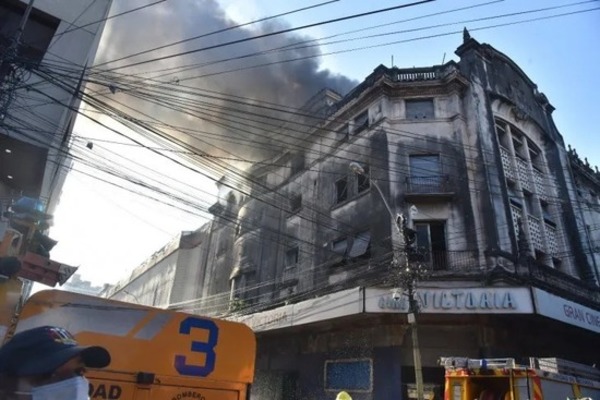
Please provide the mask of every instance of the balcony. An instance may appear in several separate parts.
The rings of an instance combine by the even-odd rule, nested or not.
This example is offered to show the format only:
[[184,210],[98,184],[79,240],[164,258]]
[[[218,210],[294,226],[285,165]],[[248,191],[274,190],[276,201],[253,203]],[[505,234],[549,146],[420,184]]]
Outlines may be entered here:
[[411,199],[424,198],[450,198],[454,196],[454,189],[449,176],[447,175],[439,175],[437,176],[430,176],[424,177],[412,176],[406,178],[406,197]]
[[430,271],[459,271],[463,272],[472,271],[481,271],[481,265],[479,261],[479,253],[474,250],[442,251],[435,251],[416,252],[418,253],[409,256],[409,261],[418,262],[423,265],[427,266]]

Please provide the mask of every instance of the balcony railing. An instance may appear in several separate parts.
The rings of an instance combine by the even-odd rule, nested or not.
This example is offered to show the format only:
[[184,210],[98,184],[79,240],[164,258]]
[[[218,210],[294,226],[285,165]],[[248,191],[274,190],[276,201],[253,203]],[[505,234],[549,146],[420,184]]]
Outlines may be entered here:
[[425,194],[430,195],[446,195],[453,194],[453,189],[448,175],[439,175],[437,176],[432,176],[424,177],[412,176],[406,178],[407,188],[407,194],[414,194],[421,195]]
[[479,261],[479,252],[472,250],[446,251],[429,251],[417,250],[416,254],[412,256],[409,256],[409,260],[425,265],[432,271],[460,271],[464,272],[469,271],[481,271],[481,265]]

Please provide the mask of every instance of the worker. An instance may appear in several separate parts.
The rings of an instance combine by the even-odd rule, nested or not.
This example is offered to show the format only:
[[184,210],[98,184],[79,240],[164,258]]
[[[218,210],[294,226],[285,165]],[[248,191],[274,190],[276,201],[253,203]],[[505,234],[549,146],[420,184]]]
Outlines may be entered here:
[[337,400],[352,400],[351,396],[345,391],[341,391],[337,394],[336,399]]
[[88,400],[89,383],[84,376],[86,368],[103,368],[109,365],[111,358],[109,353],[105,348],[98,346],[80,346],[71,334],[63,328],[51,326],[44,326],[35,328],[18,333],[0,349],[0,399],[13,400]]

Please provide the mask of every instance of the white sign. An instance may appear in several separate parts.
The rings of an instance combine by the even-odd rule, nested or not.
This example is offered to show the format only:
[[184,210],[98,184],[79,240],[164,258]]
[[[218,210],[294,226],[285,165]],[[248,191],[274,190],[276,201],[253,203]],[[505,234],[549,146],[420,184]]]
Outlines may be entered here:
[[593,331],[600,334],[600,311],[595,310],[546,292],[534,287],[533,292],[537,313],[544,316],[569,324]]
[[[416,292],[420,312],[424,313],[477,314],[533,314],[533,306],[528,288],[450,288],[446,289],[436,288],[419,288]],[[365,312],[389,313],[408,313],[409,304],[407,295],[394,296],[393,291],[389,289],[373,288],[366,288],[365,293]]]
[[227,318],[247,325],[255,331],[261,331],[277,329],[294,326],[307,324],[355,314],[362,312],[362,292],[360,287],[350,289],[322,296],[317,298],[304,301],[291,305],[283,306],[276,309],[244,316]]

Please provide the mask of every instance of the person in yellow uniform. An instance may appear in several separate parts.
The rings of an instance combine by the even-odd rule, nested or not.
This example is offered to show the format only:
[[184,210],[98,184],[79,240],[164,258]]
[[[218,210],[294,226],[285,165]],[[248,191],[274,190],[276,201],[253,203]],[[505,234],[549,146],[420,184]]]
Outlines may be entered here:
[[98,346],[80,346],[71,334],[63,328],[50,326],[44,326],[20,332],[0,348],[0,400],[88,400],[89,384],[84,375],[86,368],[103,368],[109,365],[111,358],[109,353],[105,348]]

